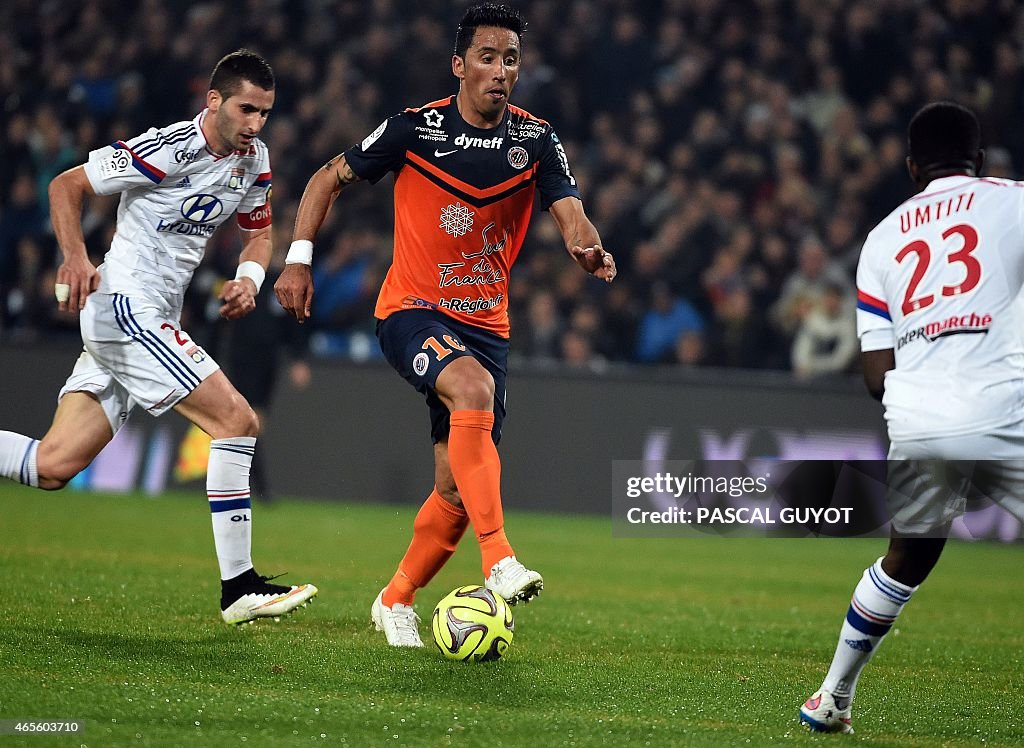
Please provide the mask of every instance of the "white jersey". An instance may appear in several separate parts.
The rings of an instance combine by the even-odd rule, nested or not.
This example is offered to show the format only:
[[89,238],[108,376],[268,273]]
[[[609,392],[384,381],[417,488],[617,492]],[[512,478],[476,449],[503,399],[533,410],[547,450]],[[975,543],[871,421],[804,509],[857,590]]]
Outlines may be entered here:
[[871,232],[865,241],[858,268],[858,331],[863,351],[895,349],[895,369],[886,374],[883,400],[890,438],[895,441],[982,433],[1021,421],[1024,399],[1024,183],[1001,179],[954,176],[934,180],[919,194],[903,203]]
[[207,113],[206,109],[192,120],[150,130],[143,135],[92,151],[84,169],[96,194],[122,193],[114,237],[100,270],[100,293],[140,297],[165,309],[170,316],[177,318],[194,271],[203,258],[207,242],[218,226],[237,210],[239,226],[248,230],[271,225],[270,193],[271,171],[268,148],[255,138],[248,149],[220,157],[209,148],[201,127]]

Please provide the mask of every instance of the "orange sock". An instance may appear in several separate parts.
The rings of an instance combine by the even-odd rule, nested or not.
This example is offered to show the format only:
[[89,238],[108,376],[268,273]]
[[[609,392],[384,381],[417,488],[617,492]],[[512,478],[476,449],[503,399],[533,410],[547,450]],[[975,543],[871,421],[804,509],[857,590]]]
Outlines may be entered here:
[[494,414],[488,411],[461,410],[451,413],[448,449],[449,464],[481,548],[483,575],[489,576],[491,567],[501,559],[514,553],[504,533],[500,488],[500,458],[490,435],[494,420]]
[[515,555],[502,527],[492,532],[482,536],[478,534],[478,539],[481,551],[483,569],[485,578],[490,576],[492,566],[505,557]]
[[452,555],[468,524],[469,520],[465,510],[451,504],[442,498],[435,488],[418,512],[413,524],[413,538],[395,574],[383,594],[382,601],[385,606],[390,607],[397,603],[412,605],[417,589],[425,587]]

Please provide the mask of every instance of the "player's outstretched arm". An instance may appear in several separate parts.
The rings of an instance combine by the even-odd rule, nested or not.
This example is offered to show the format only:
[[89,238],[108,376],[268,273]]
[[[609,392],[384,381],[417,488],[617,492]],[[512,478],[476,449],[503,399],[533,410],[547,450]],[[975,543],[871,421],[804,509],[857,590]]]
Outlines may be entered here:
[[614,280],[617,270],[613,256],[602,247],[601,240],[596,228],[585,214],[581,200],[575,197],[565,197],[551,204],[549,211],[557,225],[570,255],[585,271],[609,283]]
[[86,196],[96,195],[82,166],[77,166],[55,177],[49,184],[50,216],[55,235],[63,256],[63,262],[57,269],[55,290],[61,311],[79,312],[84,306],[88,295],[98,288],[100,277],[98,272],[89,260],[81,224],[83,206]]
[[314,290],[311,271],[313,242],[327,215],[328,211],[342,189],[358,179],[342,154],[327,163],[310,178],[304,191],[297,211],[292,245],[286,258],[286,266],[275,285],[274,290],[280,305],[301,323],[309,318]]
[[243,246],[239,259],[238,273],[235,279],[227,281],[222,288],[219,297],[224,303],[219,310],[221,316],[230,320],[237,319],[253,311],[256,306],[256,299],[272,254],[272,228],[268,226],[263,228],[251,230],[241,229]]

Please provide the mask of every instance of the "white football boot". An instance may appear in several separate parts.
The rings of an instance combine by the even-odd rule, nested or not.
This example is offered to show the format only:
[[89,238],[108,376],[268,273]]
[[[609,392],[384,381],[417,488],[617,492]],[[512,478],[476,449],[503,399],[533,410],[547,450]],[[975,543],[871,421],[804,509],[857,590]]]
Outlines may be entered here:
[[276,585],[268,582],[275,577],[258,576],[254,570],[249,571],[232,580],[222,584],[222,619],[229,624],[244,624],[260,618],[272,618],[277,619],[290,613],[300,606],[305,607],[318,593],[318,588],[310,583],[297,586]]
[[[819,732],[853,733],[851,714],[851,698],[837,699],[830,691],[822,689],[811,696],[800,709],[799,716],[799,721],[810,729]],[[839,704],[845,702],[845,707],[840,709]]]
[[375,600],[371,608],[371,618],[377,631],[384,631],[389,646],[402,647],[414,647],[418,648],[424,646],[419,634],[418,627],[419,618],[412,607],[396,602],[390,609],[384,605],[382,600],[383,589]]
[[509,605],[515,605],[521,602],[525,603],[538,596],[543,588],[543,579],[539,573],[528,569],[512,555],[502,559],[491,568],[491,572],[485,581],[485,587],[505,599]]

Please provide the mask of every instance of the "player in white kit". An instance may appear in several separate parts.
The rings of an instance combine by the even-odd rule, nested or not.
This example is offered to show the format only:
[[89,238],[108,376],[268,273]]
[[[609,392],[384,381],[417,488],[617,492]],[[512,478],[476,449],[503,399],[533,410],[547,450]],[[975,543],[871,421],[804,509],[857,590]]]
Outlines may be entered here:
[[[236,212],[243,243],[237,275],[222,288],[220,315],[232,320],[251,312],[271,256],[271,170],[267,146],[257,138],[273,105],[275,81],[270,65],[252,51],[240,50],[223,57],[212,73],[205,110],[195,117],[91,152],[87,162],[56,177],[50,184],[51,219],[64,259],[57,272],[55,293],[61,310],[79,312],[84,350],[59,395],[53,423],[41,440],[0,430],[0,475],[34,487],[57,490],[92,462],[137,405],[156,417],[173,408],[212,436],[206,485],[222,582],[221,614],[229,624],[285,615],[317,594],[315,585],[287,586],[273,584],[255,572],[251,558],[251,503],[248,477],[260,424],[254,412],[207,353],[179,326],[184,294],[216,228]],[[81,224],[83,201],[87,195],[121,194],[115,236],[100,268],[94,268],[87,255]]]
[[1024,276],[1024,182],[978,177],[983,163],[978,122],[972,111],[948,101],[926,105],[911,119],[908,134],[910,176],[922,190],[883,220],[866,238],[858,268],[858,325],[867,388],[884,406],[890,441],[888,502],[892,520],[890,544],[886,555],[868,568],[854,591],[833,660],[821,688],[800,708],[800,721],[817,731],[852,732],[851,707],[859,675],[913,594],[938,562],[952,521],[962,513],[968,496],[983,496],[997,502],[1024,521]]

